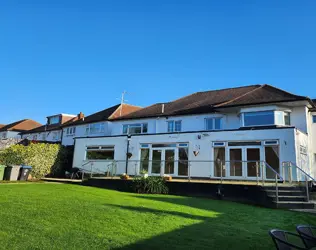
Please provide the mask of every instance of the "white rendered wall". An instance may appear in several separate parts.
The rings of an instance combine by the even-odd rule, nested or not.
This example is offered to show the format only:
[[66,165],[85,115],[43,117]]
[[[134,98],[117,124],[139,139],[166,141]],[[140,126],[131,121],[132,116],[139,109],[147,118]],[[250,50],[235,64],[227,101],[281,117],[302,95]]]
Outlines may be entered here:
[[[189,153],[188,157],[191,162],[190,174],[194,177],[213,177],[213,163],[210,162],[214,160],[213,156],[214,154],[212,144],[215,141],[248,141],[279,140],[280,146],[280,163],[287,161],[297,162],[296,155],[295,135],[293,127],[286,129],[257,130],[237,131],[224,131],[218,132],[196,133],[167,134],[153,135],[131,136],[129,151],[133,156],[129,159],[128,174],[132,175],[138,171],[139,165],[134,163],[140,159],[140,144],[153,143],[189,143]],[[85,159],[86,151],[86,147],[90,145],[94,145],[115,146],[115,154],[114,159],[121,162],[117,170],[117,174],[121,174],[125,172],[125,167],[127,140],[127,136],[122,136],[118,137],[88,138],[76,139],[74,159],[73,167],[80,167],[88,161]],[[105,168],[109,161],[102,161],[95,161],[94,165],[96,166]],[[199,148],[199,154],[196,156],[192,153]],[[89,164],[86,169],[89,170],[90,166]],[[202,139],[198,139],[200,135]]]

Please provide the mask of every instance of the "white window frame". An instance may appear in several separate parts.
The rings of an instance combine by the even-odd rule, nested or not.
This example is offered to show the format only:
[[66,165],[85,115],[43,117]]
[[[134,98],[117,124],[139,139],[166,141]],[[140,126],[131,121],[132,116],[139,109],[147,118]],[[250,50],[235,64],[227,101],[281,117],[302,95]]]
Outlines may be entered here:
[[[182,130],[182,120],[169,120],[171,121],[167,121],[167,132],[170,133],[181,132]],[[180,123],[180,130],[176,130],[176,123]],[[173,131],[169,130],[169,124],[172,123],[172,130]]]
[[[85,160],[88,161],[114,161],[115,157],[115,146],[111,145],[90,145],[86,147],[85,156]],[[87,152],[90,151],[113,151],[113,159],[87,159]]]
[[312,123],[315,124],[316,124],[316,115],[312,115]]
[[66,130],[66,135],[69,136],[74,136],[76,132],[76,126],[72,127],[67,127]]
[[[93,123],[86,125],[85,129],[85,133],[88,134],[96,134],[105,133],[105,123],[103,122],[101,123]],[[91,132],[93,126],[98,126],[98,129],[95,131]]]
[[[276,125],[276,123],[275,110],[263,110],[261,111],[257,111],[247,112],[243,112],[241,116],[242,120],[242,126],[245,127],[257,127],[272,126]],[[245,122],[245,114],[248,114],[253,113],[251,114],[259,113],[263,113],[265,112],[272,112],[273,116],[273,123],[271,124],[254,125],[246,125]]]
[[[284,125],[287,126],[291,126],[291,112],[287,111],[283,111],[284,115],[283,113],[284,121]],[[289,118],[289,124],[286,124],[286,120],[285,117],[288,116]]]
[[[216,130],[222,130],[223,122],[223,117],[209,117],[205,118],[205,130],[209,131]],[[220,120],[220,128],[215,128],[215,126],[216,122],[215,124],[216,119]],[[212,127],[214,128],[210,129],[209,129],[207,125],[209,120],[212,120]]]
[[[51,116],[53,117],[48,117],[48,125],[56,124],[60,123],[60,116]],[[56,119],[56,121],[52,123],[51,121],[52,119]]]
[[[148,123],[137,123],[133,124],[123,124],[122,127],[122,134],[129,134],[127,135],[131,134],[130,132],[130,128],[140,127],[141,129],[141,133],[135,133],[138,134],[144,134],[148,133],[148,128]],[[147,129],[146,133],[145,131],[144,133],[144,127],[146,127]],[[124,131],[126,128],[126,132]]]
[[59,140],[60,132],[58,131],[53,131],[52,134],[52,140],[57,141]]

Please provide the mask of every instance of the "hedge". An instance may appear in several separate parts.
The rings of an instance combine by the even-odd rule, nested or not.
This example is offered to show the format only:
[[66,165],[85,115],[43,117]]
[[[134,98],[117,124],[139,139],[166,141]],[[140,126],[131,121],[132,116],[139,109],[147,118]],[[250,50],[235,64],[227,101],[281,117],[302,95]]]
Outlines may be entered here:
[[0,152],[0,165],[25,165],[32,166],[32,177],[38,179],[48,175],[59,175],[63,171],[63,167],[65,159],[66,159],[67,151],[63,146],[56,144],[32,143],[28,146],[18,145],[14,145]]

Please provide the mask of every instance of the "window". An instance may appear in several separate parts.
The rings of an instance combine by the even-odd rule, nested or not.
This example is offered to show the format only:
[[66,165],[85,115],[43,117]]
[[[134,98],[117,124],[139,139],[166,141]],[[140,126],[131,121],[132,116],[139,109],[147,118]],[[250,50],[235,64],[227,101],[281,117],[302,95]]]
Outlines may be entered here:
[[206,130],[220,130],[222,126],[222,118],[208,118],[206,119],[205,120],[206,126]]
[[123,134],[138,134],[147,133],[148,131],[148,124],[146,123],[141,123],[139,124],[127,124],[123,125]]
[[225,177],[226,175],[226,170],[225,163],[226,165],[225,152],[225,148],[223,147],[218,147],[214,149],[214,176],[217,177]]
[[244,126],[258,126],[271,125],[275,124],[274,111],[261,111],[259,112],[248,112],[243,114],[243,122]]
[[[105,123],[98,123],[94,124],[88,124],[86,127],[86,134],[93,134],[104,133],[105,131]],[[74,132],[73,135],[75,132],[74,130]]]
[[313,123],[316,123],[316,115],[313,115],[312,117]]
[[70,127],[66,129],[66,134],[67,136],[71,136],[75,135],[76,129],[76,127]]
[[89,160],[113,160],[114,158],[114,147],[112,146],[88,146],[86,152],[86,159]]
[[6,139],[7,135],[7,133],[5,132],[3,133],[2,134],[2,139]]
[[59,132],[53,132],[52,135],[52,139],[54,140],[58,140],[59,138]]
[[45,141],[46,139],[46,133],[43,133],[42,136],[42,140]]
[[182,125],[182,122],[180,121],[169,121],[167,122],[168,132],[181,132],[182,128],[181,129]]
[[213,142],[213,147],[225,147],[225,142]]
[[33,135],[32,140],[37,140],[37,135]]
[[60,117],[58,116],[52,116],[54,117],[49,117],[48,119],[48,123],[49,125],[54,124],[58,124],[60,121]]
[[150,149],[148,148],[142,148],[141,151],[141,160],[140,164],[141,163],[140,167],[141,171],[139,172],[148,173],[149,167],[149,155]]
[[284,112],[284,125],[289,126],[291,125],[291,119],[290,112]]

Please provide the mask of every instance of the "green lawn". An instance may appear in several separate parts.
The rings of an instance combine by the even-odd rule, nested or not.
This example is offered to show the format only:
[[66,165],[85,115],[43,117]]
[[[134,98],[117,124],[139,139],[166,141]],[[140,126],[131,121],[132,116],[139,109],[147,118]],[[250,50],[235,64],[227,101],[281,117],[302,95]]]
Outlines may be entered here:
[[33,184],[0,184],[0,248],[5,249],[126,249],[259,249],[273,249],[273,244],[268,234],[268,229],[275,228],[294,230],[297,223],[309,223],[316,224],[316,216],[287,211],[266,209],[229,202],[205,199],[160,195],[141,195],[73,185],[41,183]]

